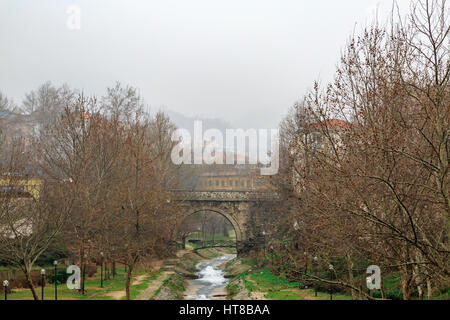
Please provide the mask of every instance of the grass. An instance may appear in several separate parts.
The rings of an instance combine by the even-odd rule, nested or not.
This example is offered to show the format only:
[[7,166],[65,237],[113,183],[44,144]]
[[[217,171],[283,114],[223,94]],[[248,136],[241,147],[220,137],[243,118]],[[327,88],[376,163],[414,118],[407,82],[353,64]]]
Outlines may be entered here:
[[[288,281],[284,275],[282,274],[278,276],[273,274],[271,270],[266,267],[263,269],[258,269],[254,268],[238,276],[243,282],[250,294],[256,292],[262,292],[265,298],[272,300],[329,300],[331,296],[327,293],[318,291],[317,298],[313,289],[300,289],[301,283]],[[228,285],[227,289],[231,297],[235,296],[239,290],[238,286],[235,282]],[[333,300],[351,300],[351,296],[337,293],[333,293]],[[251,265],[254,266],[253,262]]]
[[162,284],[154,293],[150,300],[155,300],[155,299],[162,289],[164,287],[170,288],[169,289],[174,299],[179,300],[183,300],[183,293],[185,290],[185,280],[182,276],[177,274],[172,274],[168,279],[164,280]]
[[[315,295],[314,290],[310,289],[286,289],[288,290],[283,290],[270,292],[264,296],[267,298],[273,300],[330,300],[330,296],[328,293],[320,292],[317,293],[317,298]],[[352,300],[351,296],[341,294],[337,293],[333,293],[333,300]]]
[[[228,237],[223,235],[221,232],[215,234],[214,236],[214,240],[217,241],[222,241],[235,240],[236,238],[235,232],[233,229],[229,229],[231,230],[228,230],[229,235]],[[187,237],[187,239],[202,239],[201,234],[199,233],[195,233]],[[208,233],[206,233],[205,236],[205,240],[208,241],[212,241],[212,235]]]
[[[69,290],[66,285],[67,284],[58,285],[58,300],[114,300],[114,298],[108,295],[108,293],[125,290],[126,274],[124,268],[118,268],[116,277],[104,282],[103,288],[100,287],[100,268],[98,268],[98,272],[92,277],[85,280],[85,288],[86,294],[82,295],[78,290]],[[148,277],[139,284],[135,285],[130,285],[130,299],[135,299],[138,294],[143,290],[147,288],[150,282],[158,278],[162,271],[154,271]],[[32,300],[33,298],[30,289],[13,289],[12,293],[8,295],[8,300]],[[48,284],[44,289],[44,300],[54,300],[54,288],[52,284]],[[133,273],[133,277],[147,273],[147,270],[141,269]],[[35,287],[40,299],[41,297],[41,287]]]

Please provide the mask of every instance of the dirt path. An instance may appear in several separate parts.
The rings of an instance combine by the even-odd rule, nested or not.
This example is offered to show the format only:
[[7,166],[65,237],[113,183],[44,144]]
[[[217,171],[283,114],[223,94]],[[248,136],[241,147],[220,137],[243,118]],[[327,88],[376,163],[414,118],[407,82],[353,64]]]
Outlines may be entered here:
[[106,294],[104,295],[110,297],[111,297],[116,300],[120,300],[124,297],[126,296],[126,291],[124,290],[122,291],[113,291]]
[[157,279],[150,282],[148,287],[144,290],[137,296],[135,300],[148,300],[154,295],[155,291],[161,287],[163,283],[164,280],[168,279],[170,275],[174,274],[174,272],[170,271],[164,271]]
[[134,282],[133,280],[132,285],[138,285],[140,284],[151,275],[147,274],[144,274],[136,277],[135,276]]

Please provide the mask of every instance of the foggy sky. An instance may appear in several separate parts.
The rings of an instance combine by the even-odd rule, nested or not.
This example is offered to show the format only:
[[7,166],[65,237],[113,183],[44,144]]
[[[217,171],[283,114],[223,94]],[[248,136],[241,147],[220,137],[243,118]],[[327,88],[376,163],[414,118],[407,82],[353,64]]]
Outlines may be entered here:
[[[234,127],[255,128],[276,127],[288,108],[312,86],[314,80],[330,81],[342,49],[353,30],[359,30],[371,20],[378,5],[380,18],[384,20],[393,3],[389,0],[318,0],[314,1],[288,0],[84,0],[77,1],[59,0],[0,0],[0,90],[20,104],[25,93],[49,80],[56,85],[64,83],[90,94],[102,95],[107,87],[118,81],[138,87],[147,104],[153,109],[165,108],[191,116],[220,118],[231,123]],[[81,10],[81,30],[70,30],[66,25],[68,17],[66,10],[69,5],[77,5]],[[408,9],[409,0],[399,0],[400,7]]]

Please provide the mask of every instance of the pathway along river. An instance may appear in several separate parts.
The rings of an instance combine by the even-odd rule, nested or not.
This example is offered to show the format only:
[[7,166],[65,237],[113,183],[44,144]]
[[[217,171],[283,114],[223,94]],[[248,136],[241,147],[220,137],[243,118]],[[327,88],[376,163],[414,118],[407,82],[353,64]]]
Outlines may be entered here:
[[236,255],[226,255],[204,262],[198,263],[196,267],[199,271],[197,273],[199,279],[192,280],[188,280],[188,287],[186,292],[185,299],[190,300],[222,300],[226,299],[226,286],[229,280],[224,277],[224,271],[219,266],[236,257]]

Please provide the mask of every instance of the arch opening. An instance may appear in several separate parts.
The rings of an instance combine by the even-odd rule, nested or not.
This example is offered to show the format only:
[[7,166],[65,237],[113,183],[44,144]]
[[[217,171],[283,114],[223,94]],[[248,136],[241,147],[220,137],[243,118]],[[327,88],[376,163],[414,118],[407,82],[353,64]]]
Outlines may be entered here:
[[175,238],[179,248],[184,249],[188,247],[195,248],[193,249],[208,247],[225,247],[237,249],[237,244],[242,238],[242,234],[239,226],[233,217],[218,210],[212,209],[200,209],[187,213],[176,226],[175,234]]

